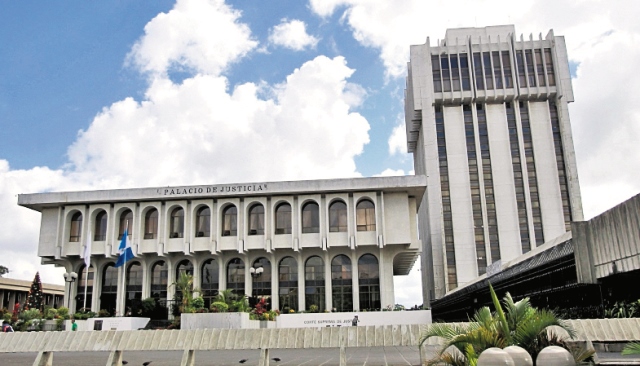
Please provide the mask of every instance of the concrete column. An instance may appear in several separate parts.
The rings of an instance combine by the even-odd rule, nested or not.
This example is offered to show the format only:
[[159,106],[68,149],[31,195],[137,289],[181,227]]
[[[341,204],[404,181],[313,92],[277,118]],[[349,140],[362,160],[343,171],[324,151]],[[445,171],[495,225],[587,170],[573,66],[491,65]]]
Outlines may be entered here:
[[325,265],[325,277],[324,275],[325,281],[325,309],[330,311],[333,309],[332,300],[332,289],[331,284],[332,286],[331,277],[331,258],[328,251],[324,253],[324,258],[323,258]]
[[192,350],[185,349],[183,353],[183,354],[180,366],[191,366],[195,365],[195,352],[196,351]]
[[298,252],[298,255],[296,256],[298,272],[298,307],[297,311],[306,310],[305,287],[305,276],[304,259],[302,253]]
[[359,280],[358,259],[358,255],[355,251],[351,253],[350,257],[352,261],[352,292],[353,310],[361,310],[359,307],[360,303],[359,302]]
[[261,349],[260,352],[260,358],[258,364],[260,366],[269,366],[270,362],[269,357],[269,349]]
[[141,262],[143,270],[142,295],[142,299],[150,298],[151,294],[151,268],[150,266],[154,263],[149,263],[149,260],[148,262],[144,256]]
[[219,260],[219,291],[222,291],[226,289],[227,280],[226,261],[227,259],[225,255],[220,255],[217,260]]
[[94,269],[94,275],[92,297],[92,301],[91,305],[92,311],[98,312],[101,308],[100,298],[102,290],[102,273],[101,269],[102,269],[101,263],[96,260],[95,259],[93,263]]
[[[172,286],[176,279],[175,270],[176,264],[171,257],[166,257],[167,268],[168,272],[167,281],[167,301],[172,301],[175,293],[175,286]],[[169,314],[171,314],[171,306],[168,306],[169,310]],[[171,318],[172,320],[172,315]]]
[[273,252],[270,256],[270,259],[272,263],[271,280],[271,308],[274,310],[279,308],[279,286],[278,263],[276,262],[277,258]]

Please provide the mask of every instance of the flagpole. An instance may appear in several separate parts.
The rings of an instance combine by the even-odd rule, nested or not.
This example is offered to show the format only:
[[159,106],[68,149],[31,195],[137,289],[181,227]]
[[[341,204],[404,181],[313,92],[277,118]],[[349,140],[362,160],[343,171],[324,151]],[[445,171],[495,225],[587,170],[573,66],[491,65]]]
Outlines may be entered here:
[[[127,293],[126,288],[126,274],[127,250],[125,249],[123,253],[121,254],[125,256],[123,266],[123,276],[122,274],[123,282],[123,287],[122,285],[123,290],[122,295],[123,293],[123,300],[122,304],[123,308],[121,312],[123,317],[124,316],[126,315],[126,297]],[[125,223],[125,230],[123,234],[123,235],[128,236],[128,219]],[[123,237],[123,240],[128,241],[128,237]]]
[[[84,266],[86,267],[85,276],[84,281],[85,279],[84,290],[84,300],[83,309],[86,309],[87,294],[88,280],[88,274],[89,266]],[[90,262],[90,259],[89,260]]]

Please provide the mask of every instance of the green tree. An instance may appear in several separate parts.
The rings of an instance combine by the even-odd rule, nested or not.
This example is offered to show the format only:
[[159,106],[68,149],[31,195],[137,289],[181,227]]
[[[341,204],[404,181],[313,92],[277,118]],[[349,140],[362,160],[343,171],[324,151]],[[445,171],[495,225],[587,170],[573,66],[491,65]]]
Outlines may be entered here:
[[0,265],[0,277],[1,277],[6,274],[9,273],[9,269],[6,267],[2,265]]
[[39,272],[37,272],[32,283],[27,297],[26,304],[26,309],[37,309],[38,311],[42,310],[44,295],[42,290],[42,286],[39,274]]
[[179,308],[179,312],[182,313],[189,309],[191,305],[193,298],[193,293],[197,291],[194,287],[194,283],[193,276],[189,274],[185,273],[181,273],[180,277],[172,284],[180,294],[180,299],[176,295],[176,300],[180,300],[181,304]]
[[[549,310],[540,310],[532,306],[528,298],[515,302],[508,292],[503,301],[504,307],[500,303],[491,284],[490,291],[495,312],[486,307],[479,309],[468,323],[455,325],[449,324],[432,324],[421,336],[420,345],[432,337],[439,337],[444,339],[444,344],[434,359],[429,361],[427,365],[445,364],[457,366],[463,366],[476,365],[479,355],[488,348],[493,347],[502,348],[513,345],[518,345],[528,351],[534,361],[542,348],[551,345],[558,345],[566,348],[561,336],[554,332],[550,326],[557,326],[563,329],[573,338],[576,333],[566,323]],[[591,356],[583,352],[582,357]]]

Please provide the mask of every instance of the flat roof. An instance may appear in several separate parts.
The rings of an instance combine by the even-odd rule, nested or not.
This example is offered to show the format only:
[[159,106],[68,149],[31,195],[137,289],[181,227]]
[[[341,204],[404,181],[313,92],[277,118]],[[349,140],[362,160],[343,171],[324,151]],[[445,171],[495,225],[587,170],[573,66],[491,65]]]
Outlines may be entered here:
[[[32,282],[33,281],[15,279],[0,277],[0,289],[5,290],[24,291],[28,292],[30,289]],[[66,288],[62,285],[49,284],[47,283],[42,283],[42,289],[44,293],[51,294],[55,294],[64,295],[64,290]]]
[[365,191],[406,192],[420,203],[426,188],[426,176],[422,175],[407,176],[352,178],[272,182],[234,183],[182,186],[175,186],[85,191],[33,193],[31,194],[18,194],[18,205],[38,211],[48,207],[57,207],[61,205],[70,205],[104,203],[156,201],[233,197],[271,196],[333,193],[338,192],[361,192]]

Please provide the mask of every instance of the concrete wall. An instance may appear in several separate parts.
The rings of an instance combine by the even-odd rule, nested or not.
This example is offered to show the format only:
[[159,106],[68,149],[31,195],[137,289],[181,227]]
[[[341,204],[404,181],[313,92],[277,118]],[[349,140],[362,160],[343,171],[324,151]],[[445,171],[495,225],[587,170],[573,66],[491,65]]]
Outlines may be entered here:
[[579,283],[597,283],[597,280],[617,273],[627,272],[640,269],[640,194],[617,206],[586,222],[573,222],[572,227],[575,257]]

